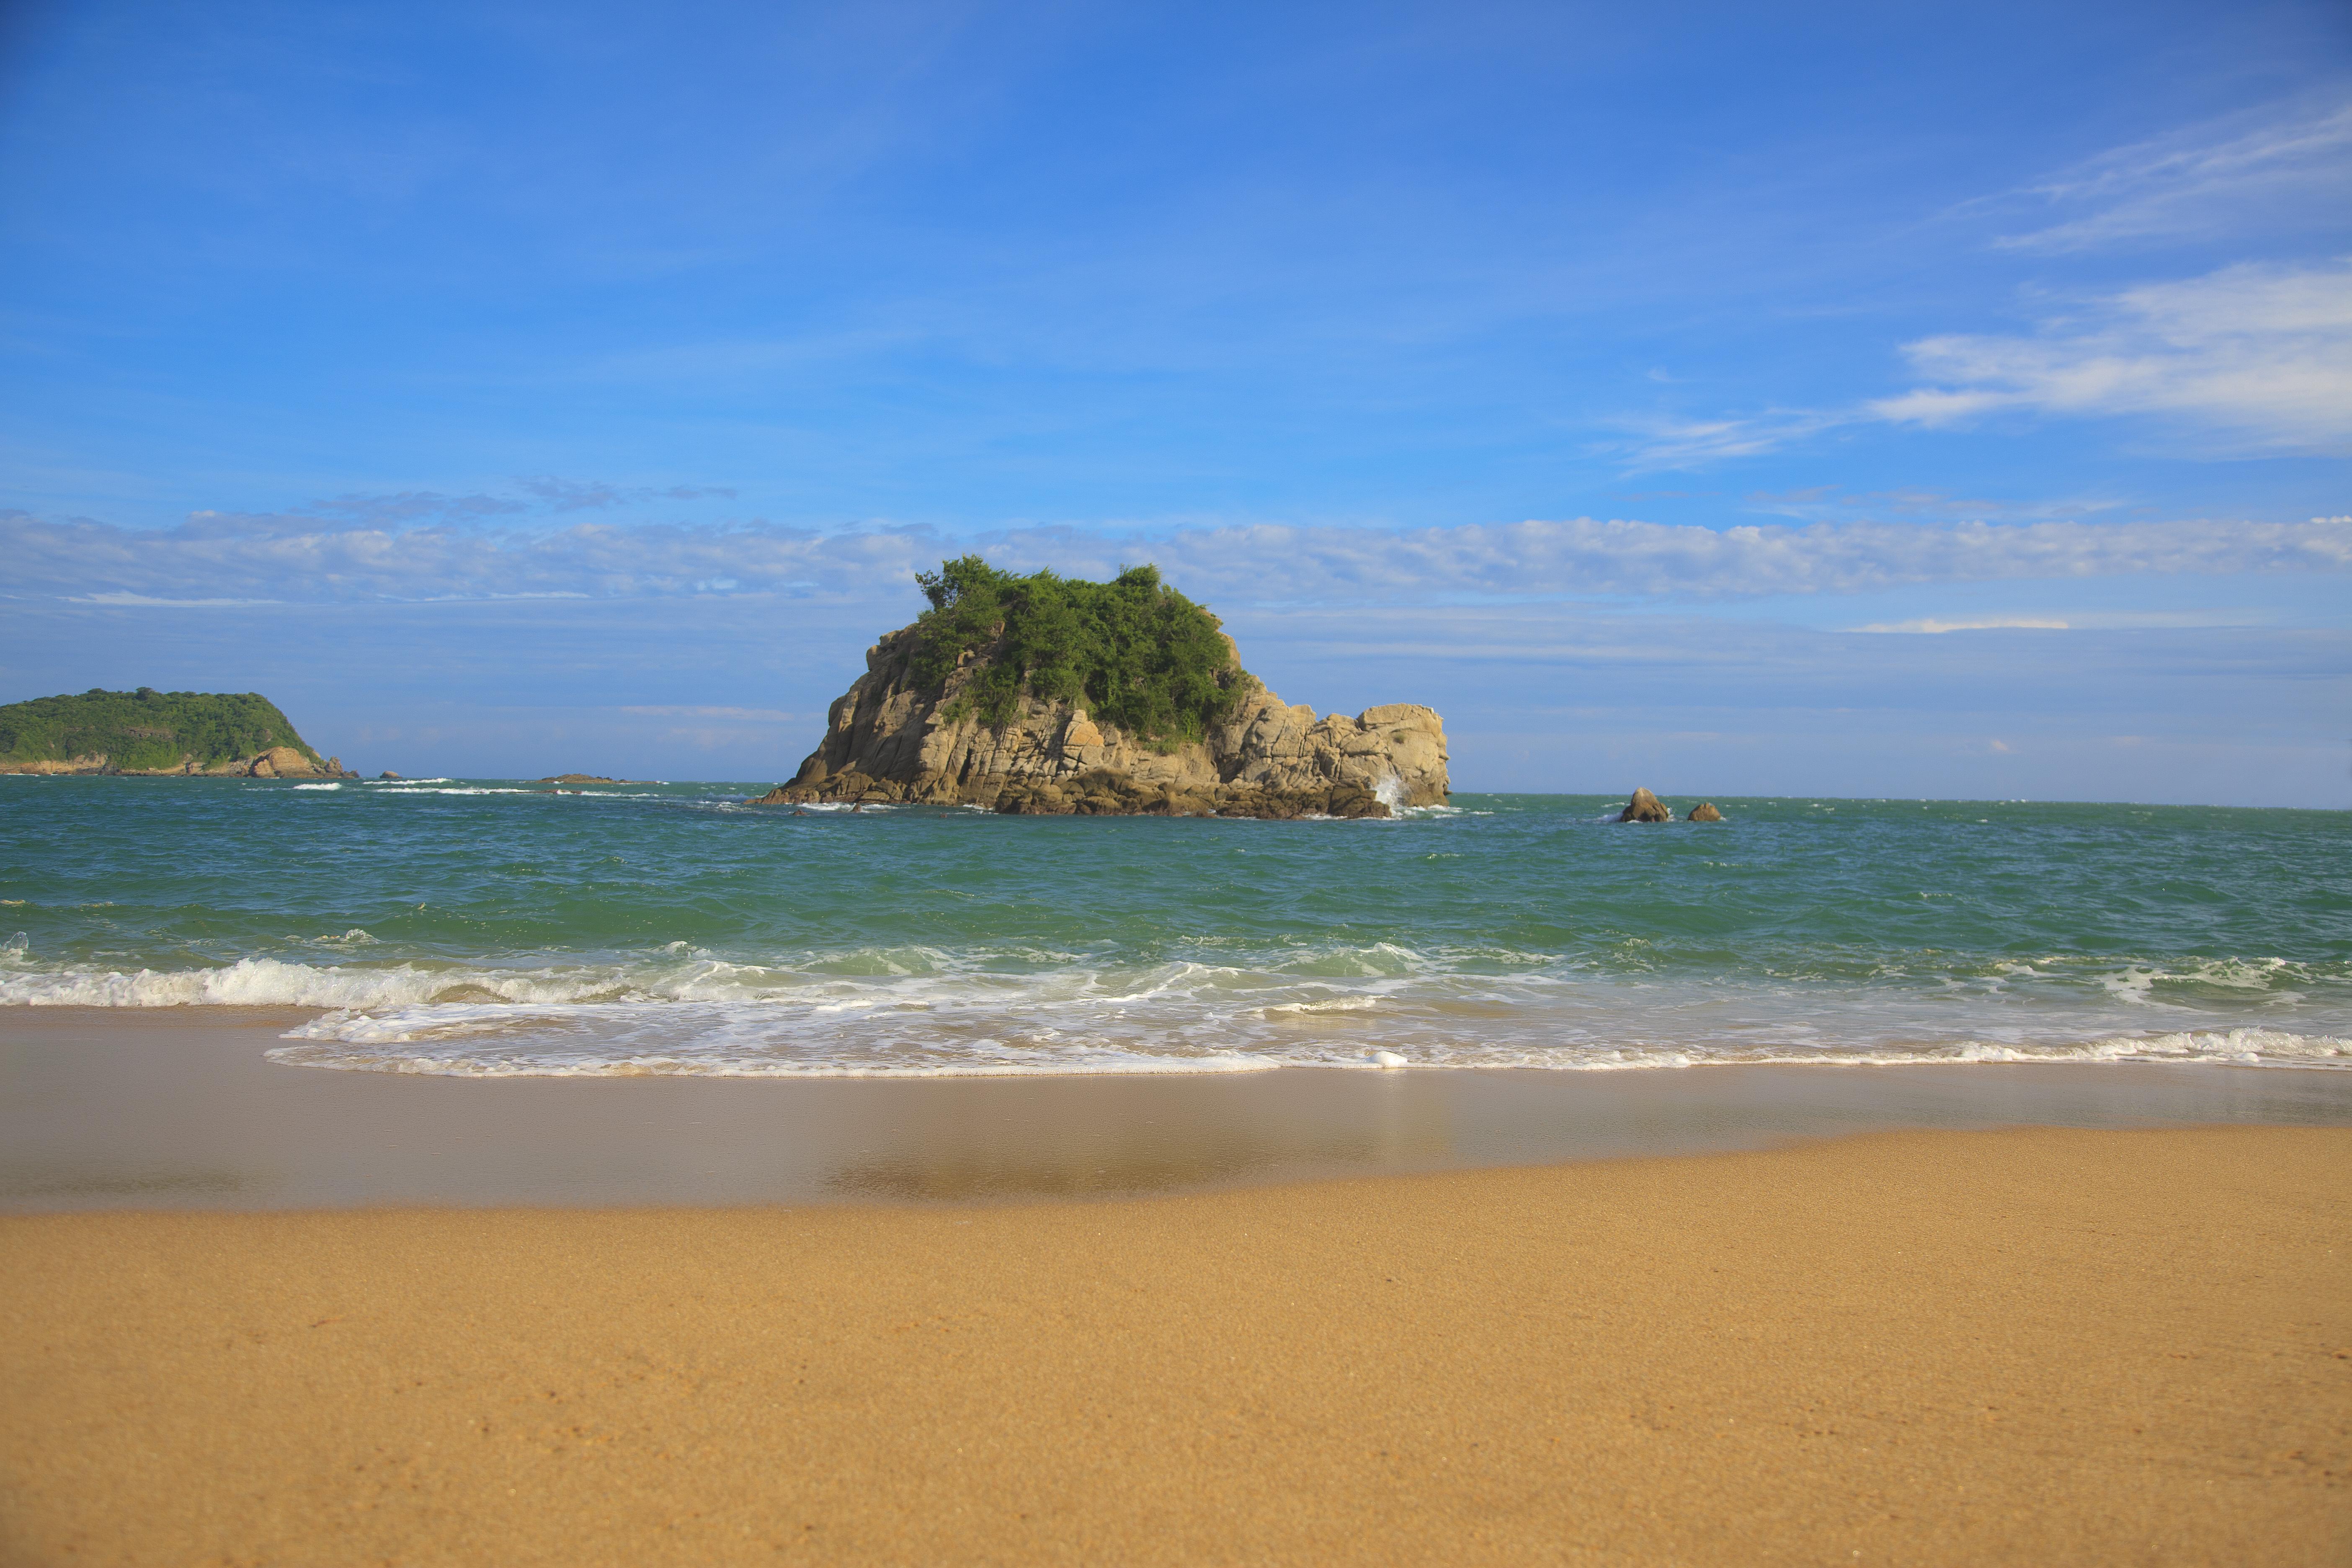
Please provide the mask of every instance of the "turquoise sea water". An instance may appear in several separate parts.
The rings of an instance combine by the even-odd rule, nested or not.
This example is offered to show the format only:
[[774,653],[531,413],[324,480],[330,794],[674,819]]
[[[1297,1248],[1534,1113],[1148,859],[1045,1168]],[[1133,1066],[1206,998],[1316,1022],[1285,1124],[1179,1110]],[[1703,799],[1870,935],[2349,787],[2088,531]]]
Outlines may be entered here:
[[751,1075],[1247,1070],[1286,1064],[1612,1068],[1748,1061],[2208,1059],[2303,1068],[2352,1068],[2352,815],[2123,805],[1725,798],[1726,824],[1619,826],[1601,797],[1457,795],[1452,807],[1361,823],[1009,817],[955,808],[808,812],[741,805],[753,784],[639,785],[572,795],[508,781],[286,782],[0,778],[0,1005],[296,1005],[326,1009],[275,1053],[296,1065],[461,1074],[691,1073]]

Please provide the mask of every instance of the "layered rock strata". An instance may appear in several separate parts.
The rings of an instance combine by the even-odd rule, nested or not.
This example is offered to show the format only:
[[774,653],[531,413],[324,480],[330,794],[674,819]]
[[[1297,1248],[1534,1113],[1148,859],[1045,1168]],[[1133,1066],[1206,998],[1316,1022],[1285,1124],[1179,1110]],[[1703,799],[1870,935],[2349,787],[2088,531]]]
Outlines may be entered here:
[[1268,817],[1390,816],[1392,808],[1443,804],[1449,795],[1446,744],[1439,715],[1424,706],[1400,703],[1322,718],[1252,684],[1229,718],[1196,742],[1158,743],[1131,735],[1072,704],[1024,697],[1009,723],[989,724],[957,700],[986,667],[984,656],[971,655],[935,689],[919,689],[909,677],[920,628],[910,626],[887,636],[867,652],[867,669],[830,709],[826,736],[792,781],[753,803],[979,804],[1007,813],[1216,815]]

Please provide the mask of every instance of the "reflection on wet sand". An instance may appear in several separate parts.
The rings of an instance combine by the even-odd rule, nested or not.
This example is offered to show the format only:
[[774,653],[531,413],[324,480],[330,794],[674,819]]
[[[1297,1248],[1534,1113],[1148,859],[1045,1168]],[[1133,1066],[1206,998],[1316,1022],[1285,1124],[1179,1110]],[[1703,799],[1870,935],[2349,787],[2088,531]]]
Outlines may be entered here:
[[227,1200],[250,1194],[261,1184],[248,1173],[226,1169],[201,1170],[75,1168],[10,1163],[0,1166],[0,1199],[120,1200],[147,1198],[174,1202],[174,1206],[191,1200],[215,1200],[228,1207]]
[[263,1054],[308,1015],[289,1010],[43,1008],[0,1010],[0,1208],[299,1208],[372,1205],[713,1205],[1084,1199],[1310,1178],[1739,1149],[1890,1128],[2033,1124],[2084,1127],[2200,1123],[2352,1124],[2352,1072],[2196,1066],[1718,1067],[1623,1072],[1292,1069],[1231,1075],[961,1079],[467,1079],[323,1071],[269,1063]]
[[1129,1195],[1221,1185],[1293,1172],[1433,1167],[1446,1163],[1454,1147],[1447,1102],[1431,1095],[1392,1094],[1370,1124],[1303,1125],[1279,1103],[1253,1115],[1246,1097],[1154,1094],[1166,1080],[1123,1080],[1092,1110],[1112,1113],[1108,1121],[1046,1125],[1038,1118],[975,1120],[946,1101],[893,1129],[898,1147],[890,1154],[848,1160],[826,1177],[826,1187],[845,1196],[904,1201],[963,1201],[996,1198]]

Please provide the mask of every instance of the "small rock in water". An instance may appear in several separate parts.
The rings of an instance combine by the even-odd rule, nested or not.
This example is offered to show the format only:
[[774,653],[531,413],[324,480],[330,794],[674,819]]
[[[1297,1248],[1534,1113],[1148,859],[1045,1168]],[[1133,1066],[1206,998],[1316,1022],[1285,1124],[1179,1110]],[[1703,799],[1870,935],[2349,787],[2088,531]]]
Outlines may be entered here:
[[1408,1065],[1407,1058],[1392,1051],[1379,1049],[1368,1053],[1370,1060],[1375,1065],[1384,1069],[1403,1068]]
[[1692,822],[1720,822],[1724,820],[1721,812],[1711,803],[1702,803],[1688,813],[1686,820]]
[[1647,787],[1637,787],[1626,806],[1618,818],[1619,822],[1638,822],[1646,823],[1669,822],[1673,819],[1670,812]]

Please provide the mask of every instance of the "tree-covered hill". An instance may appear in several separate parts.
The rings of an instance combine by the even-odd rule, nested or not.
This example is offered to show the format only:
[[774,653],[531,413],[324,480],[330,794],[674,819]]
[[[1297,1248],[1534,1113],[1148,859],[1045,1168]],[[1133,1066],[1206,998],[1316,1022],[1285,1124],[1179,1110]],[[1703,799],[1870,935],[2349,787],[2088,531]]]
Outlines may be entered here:
[[273,703],[258,694],[166,693],[142,687],[135,691],[92,690],[78,695],[61,695],[0,706],[0,763],[69,763],[77,759],[103,757],[107,767],[128,772],[177,771],[190,762],[207,769],[277,747],[290,747],[316,766],[323,761]]
[[1155,566],[1127,567],[1109,584],[1059,577],[1049,570],[1017,577],[969,554],[917,577],[932,606],[917,622],[923,641],[911,670],[919,686],[937,688],[968,654],[985,661],[958,700],[992,725],[1008,721],[1023,696],[1076,704],[1149,742],[1198,741],[1256,685],[1240,668],[1215,616],[1162,582]]

